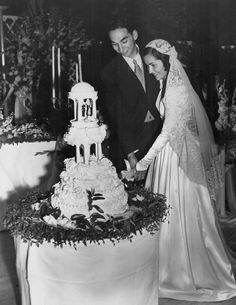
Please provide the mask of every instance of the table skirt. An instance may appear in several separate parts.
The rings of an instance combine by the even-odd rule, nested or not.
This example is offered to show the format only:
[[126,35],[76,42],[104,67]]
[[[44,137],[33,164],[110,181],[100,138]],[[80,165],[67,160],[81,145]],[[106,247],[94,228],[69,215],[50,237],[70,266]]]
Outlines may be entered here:
[[158,305],[157,246],[158,234],[151,235],[145,231],[143,235],[135,236],[132,242],[124,240],[115,245],[108,241],[101,245],[91,244],[87,246],[79,245],[77,250],[68,245],[61,247],[55,247],[51,244],[46,242],[38,247],[35,245],[30,246],[19,239],[16,240],[17,258],[17,270],[20,283],[22,298],[22,304],[27,305],[97,305]]

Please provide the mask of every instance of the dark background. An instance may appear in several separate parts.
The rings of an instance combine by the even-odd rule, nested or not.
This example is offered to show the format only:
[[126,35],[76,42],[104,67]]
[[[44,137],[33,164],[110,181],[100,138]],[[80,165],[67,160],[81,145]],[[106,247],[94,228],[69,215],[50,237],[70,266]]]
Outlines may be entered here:
[[[36,14],[42,10],[49,10],[54,7],[65,12],[69,11],[84,20],[85,27],[89,37],[93,38],[95,42],[91,48],[82,54],[83,60],[83,80],[89,82],[99,91],[100,85],[99,77],[101,68],[114,54],[109,44],[105,28],[111,13],[126,11],[135,17],[139,34],[138,44],[142,47],[149,41],[156,38],[163,38],[174,44],[181,56],[181,60],[185,63],[188,74],[196,90],[201,95],[203,86],[206,88],[207,98],[203,102],[213,126],[217,115],[218,104],[215,89],[215,77],[218,76],[221,80],[226,79],[230,94],[232,94],[235,85],[236,51],[236,0],[230,0],[0,0],[0,5],[7,5],[8,9],[4,11],[4,15],[19,15]],[[187,41],[192,41],[189,47]]]

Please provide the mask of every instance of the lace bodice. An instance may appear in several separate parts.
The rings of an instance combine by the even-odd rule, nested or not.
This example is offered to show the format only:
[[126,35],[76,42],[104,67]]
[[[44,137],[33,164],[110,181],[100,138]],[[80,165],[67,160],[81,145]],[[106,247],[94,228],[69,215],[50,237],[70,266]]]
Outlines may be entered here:
[[219,158],[212,159],[211,166],[207,169],[204,168],[200,147],[197,125],[194,110],[188,96],[186,89],[184,85],[179,84],[178,86],[170,86],[167,90],[163,101],[165,108],[165,118],[162,131],[145,157],[137,163],[136,170],[146,170],[149,165],[168,142],[178,156],[179,162],[179,166],[185,171],[189,178],[191,180],[199,184],[208,186],[213,200],[215,197],[215,186],[219,185],[221,180],[221,173],[217,164]]
[[181,145],[184,137],[187,130],[188,125],[194,125],[191,123],[192,119],[191,106],[187,102],[187,98],[186,93],[183,86],[179,86],[177,87],[169,87],[164,98],[163,102],[165,106],[165,120],[162,132],[164,133],[168,133],[171,142],[176,142],[176,136],[178,139],[178,144],[176,143],[177,146]]

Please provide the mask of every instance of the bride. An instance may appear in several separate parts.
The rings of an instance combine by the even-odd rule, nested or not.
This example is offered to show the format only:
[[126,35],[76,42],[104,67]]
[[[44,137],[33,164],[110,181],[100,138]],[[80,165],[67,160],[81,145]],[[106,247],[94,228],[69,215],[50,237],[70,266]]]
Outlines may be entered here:
[[151,41],[146,47],[144,59],[150,73],[153,74],[162,87],[156,104],[164,119],[163,129],[146,156],[137,163],[133,173],[137,179],[149,166],[146,182],[146,187],[157,193],[164,194],[167,198],[167,203],[171,206],[169,220],[163,223],[160,230],[158,255],[159,263],[159,296],[162,297],[193,301],[221,301],[231,298],[236,295],[236,285],[231,266],[220,232],[214,208],[214,200],[217,189],[221,184],[221,175],[218,169],[216,157],[217,153],[210,124],[199,98],[192,87],[186,73],[177,57],[175,49],[166,40],[159,39]]

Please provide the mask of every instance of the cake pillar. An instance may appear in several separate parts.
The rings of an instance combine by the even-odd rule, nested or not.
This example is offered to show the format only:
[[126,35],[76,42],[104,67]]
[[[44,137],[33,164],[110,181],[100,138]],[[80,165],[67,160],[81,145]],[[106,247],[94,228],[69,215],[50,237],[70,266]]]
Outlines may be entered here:
[[77,120],[80,121],[82,120],[82,103],[81,99],[77,99],[77,110],[76,108],[77,114]]
[[77,104],[76,100],[73,100],[74,104],[74,121],[76,121],[76,104]]
[[81,154],[81,146],[80,145],[76,145],[76,162],[79,163],[83,163],[84,162],[83,157]]
[[101,159],[102,155],[102,146],[100,142],[98,143],[97,144],[97,160]]
[[95,146],[95,151],[96,159],[98,162],[99,158],[99,150],[98,143],[96,143]]
[[90,150],[90,145],[89,144],[85,144],[84,147],[84,162],[87,166],[89,164]]
[[92,102],[92,106],[93,116],[96,120],[96,102],[94,99]]
[[79,163],[80,159],[80,150],[79,146],[76,145],[76,162]]

